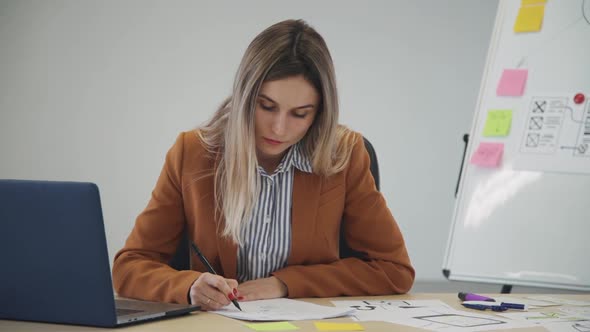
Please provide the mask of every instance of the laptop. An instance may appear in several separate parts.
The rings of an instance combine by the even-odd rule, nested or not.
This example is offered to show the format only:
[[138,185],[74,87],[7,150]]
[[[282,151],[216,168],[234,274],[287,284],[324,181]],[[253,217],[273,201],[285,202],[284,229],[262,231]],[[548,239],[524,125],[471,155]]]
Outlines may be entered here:
[[198,306],[149,302],[126,299],[115,299],[112,284],[107,246],[98,187],[92,183],[15,180],[0,180],[0,254],[2,266],[0,274],[0,319],[20,320],[111,327],[184,314],[198,310]]

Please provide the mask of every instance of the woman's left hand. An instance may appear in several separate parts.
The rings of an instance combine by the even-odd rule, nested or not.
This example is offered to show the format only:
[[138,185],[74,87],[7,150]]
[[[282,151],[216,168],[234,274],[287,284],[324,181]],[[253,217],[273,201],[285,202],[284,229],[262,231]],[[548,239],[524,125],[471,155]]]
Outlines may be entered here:
[[282,281],[272,275],[272,277],[253,280],[245,282],[239,285],[238,286],[239,301],[246,301],[266,299],[278,298],[287,296],[288,292],[287,286]]

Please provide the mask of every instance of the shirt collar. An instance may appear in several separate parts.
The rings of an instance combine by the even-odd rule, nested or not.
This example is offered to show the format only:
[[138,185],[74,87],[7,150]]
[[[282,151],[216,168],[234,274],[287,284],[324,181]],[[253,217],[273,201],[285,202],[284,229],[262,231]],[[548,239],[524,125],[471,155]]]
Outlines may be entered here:
[[[289,148],[288,152],[284,155],[281,161],[273,174],[285,172],[289,170],[292,166],[298,169],[303,172],[312,173],[312,168],[309,159],[306,155],[301,152],[300,144],[298,143]],[[258,166],[258,171],[263,174],[267,174],[265,170],[260,166]]]

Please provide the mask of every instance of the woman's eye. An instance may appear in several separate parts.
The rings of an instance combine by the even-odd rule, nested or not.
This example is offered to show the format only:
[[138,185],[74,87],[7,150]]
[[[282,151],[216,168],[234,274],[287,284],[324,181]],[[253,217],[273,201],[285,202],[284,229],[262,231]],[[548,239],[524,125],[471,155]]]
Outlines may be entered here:
[[298,118],[305,118],[307,114],[308,113],[301,113],[303,114],[295,113],[294,112],[294,116]]
[[274,110],[274,106],[270,106],[262,104],[260,104],[261,108],[268,111]]

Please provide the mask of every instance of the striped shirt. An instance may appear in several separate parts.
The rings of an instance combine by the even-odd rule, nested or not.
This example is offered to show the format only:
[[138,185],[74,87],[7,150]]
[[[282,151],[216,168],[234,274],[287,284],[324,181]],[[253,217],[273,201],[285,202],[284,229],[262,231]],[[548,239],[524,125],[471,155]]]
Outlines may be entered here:
[[270,175],[259,165],[257,173],[261,184],[258,200],[254,207],[250,221],[242,228],[241,233],[244,242],[238,249],[237,263],[238,261],[237,276],[239,282],[268,277],[273,272],[286,266],[291,244],[291,214],[293,181],[295,172],[294,167],[304,172],[311,173],[312,169],[309,161],[300,151],[299,144],[295,144],[284,156],[274,173]]

